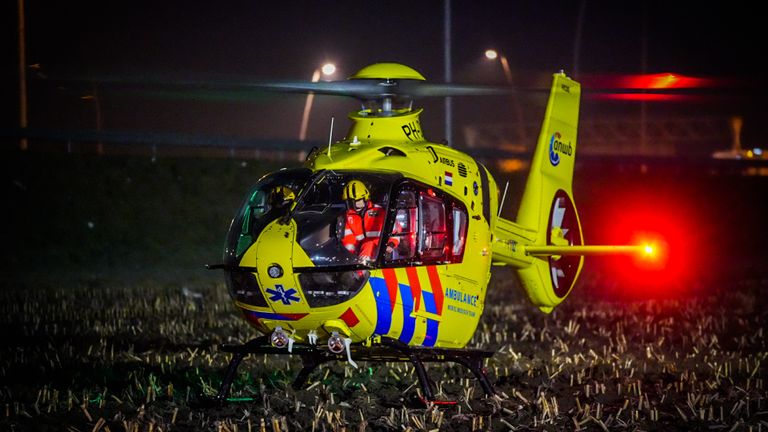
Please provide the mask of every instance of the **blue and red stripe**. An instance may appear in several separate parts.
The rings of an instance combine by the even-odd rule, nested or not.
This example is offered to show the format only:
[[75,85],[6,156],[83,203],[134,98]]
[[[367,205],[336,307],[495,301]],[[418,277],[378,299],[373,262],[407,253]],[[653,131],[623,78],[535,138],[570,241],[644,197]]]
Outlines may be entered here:
[[[416,267],[409,267],[405,269],[408,280],[408,284],[399,283],[394,269],[382,269],[383,277],[373,277],[369,279],[374,295],[377,311],[375,334],[386,335],[393,331],[392,326],[394,311],[397,301],[397,292],[400,292],[400,303],[403,316],[403,325],[398,340],[408,344],[413,340],[416,326],[416,317],[412,315],[423,307],[427,312],[441,317],[443,305],[443,289],[436,266],[426,266],[432,292],[423,290]],[[422,345],[429,347],[436,346],[439,330],[439,321],[427,318],[425,335]]]
[[308,314],[307,313],[293,314],[263,312],[257,311],[244,310],[245,313],[255,317],[259,319],[265,319],[287,321],[295,321],[299,320]]

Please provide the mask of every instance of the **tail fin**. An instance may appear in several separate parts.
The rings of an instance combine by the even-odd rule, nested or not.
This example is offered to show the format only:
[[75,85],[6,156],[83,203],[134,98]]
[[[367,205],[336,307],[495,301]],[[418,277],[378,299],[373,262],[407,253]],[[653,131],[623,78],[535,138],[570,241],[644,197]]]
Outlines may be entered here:
[[581,246],[583,241],[580,223],[572,197],[572,185],[575,157],[580,94],[580,85],[563,74],[555,74],[543,123],[516,222],[499,219],[496,225],[493,249],[494,260],[515,266],[520,280],[532,302],[547,312],[562,301],[572,289],[583,263],[583,255],[557,255],[533,256],[525,251],[526,246]]
[[563,190],[569,197],[572,193],[572,183],[576,150],[576,143],[579,109],[580,85],[563,74],[555,74],[546,111],[523,197],[516,221],[524,226],[536,229],[546,227],[545,223],[552,198],[558,190]]

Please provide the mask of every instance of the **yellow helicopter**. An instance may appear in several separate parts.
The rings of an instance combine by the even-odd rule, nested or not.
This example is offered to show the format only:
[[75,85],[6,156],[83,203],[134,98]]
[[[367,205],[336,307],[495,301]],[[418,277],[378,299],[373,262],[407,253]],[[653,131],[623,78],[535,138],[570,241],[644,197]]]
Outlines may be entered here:
[[234,354],[216,400],[225,401],[241,360],[250,353],[292,354],[301,356],[304,366],[293,385],[300,388],[317,365],[330,361],[402,361],[414,364],[425,400],[435,399],[423,362],[446,361],[462,364],[471,370],[488,396],[494,392],[481,364],[494,352],[462,348],[471,340],[484,309],[486,293],[494,264],[512,266],[532,303],[548,313],[569,295],[581,270],[585,255],[612,253],[652,253],[649,246],[585,246],[579,219],[572,197],[572,181],[577,145],[580,85],[561,72],[554,75],[543,123],[516,222],[499,217],[499,188],[488,170],[472,157],[446,145],[428,142],[418,120],[423,110],[412,108],[413,97],[492,94],[489,88],[426,83],[424,77],[414,69],[398,63],[378,63],[363,68],[345,81],[266,85],[278,90],[354,96],[364,102],[362,108],[348,115],[352,124],[344,139],[311,152],[302,168],[285,169],[266,175],[251,189],[228,230],[223,263],[208,267],[224,269],[234,305],[263,336],[242,345],[223,347]]

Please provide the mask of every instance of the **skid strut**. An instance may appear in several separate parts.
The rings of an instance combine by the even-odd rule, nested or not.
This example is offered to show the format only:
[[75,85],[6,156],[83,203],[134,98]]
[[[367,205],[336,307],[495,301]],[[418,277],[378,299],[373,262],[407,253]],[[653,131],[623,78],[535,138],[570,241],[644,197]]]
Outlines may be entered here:
[[220,350],[234,354],[225,373],[224,379],[218,392],[209,402],[218,403],[226,402],[238,368],[244,357],[250,354],[264,354],[297,355],[301,357],[302,367],[292,385],[297,390],[303,388],[314,369],[325,363],[335,361],[347,362],[350,358],[357,361],[388,362],[409,362],[414,366],[425,401],[435,402],[435,398],[431,381],[424,366],[423,362],[450,362],[459,364],[470,370],[478,381],[486,396],[494,396],[494,391],[483,365],[483,360],[494,355],[493,351],[466,349],[453,349],[413,347],[394,339],[381,337],[380,341],[369,346],[355,345],[350,347],[349,356],[344,352],[336,354],[313,346],[295,344],[291,353],[285,349],[271,346],[269,336],[261,336],[241,345],[223,345]]

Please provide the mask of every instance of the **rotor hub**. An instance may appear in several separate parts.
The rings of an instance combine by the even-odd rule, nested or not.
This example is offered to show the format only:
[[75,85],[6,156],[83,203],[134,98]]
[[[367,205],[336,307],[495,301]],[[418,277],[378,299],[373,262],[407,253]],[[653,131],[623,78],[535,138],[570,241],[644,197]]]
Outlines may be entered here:
[[387,62],[377,63],[364,67],[348,78],[351,80],[364,79],[371,79],[385,81],[381,84],[392,84],[392,80],[400,80],[405,79],[423,81],[427,79],[416,70],[403,64]]

